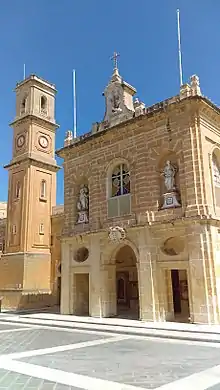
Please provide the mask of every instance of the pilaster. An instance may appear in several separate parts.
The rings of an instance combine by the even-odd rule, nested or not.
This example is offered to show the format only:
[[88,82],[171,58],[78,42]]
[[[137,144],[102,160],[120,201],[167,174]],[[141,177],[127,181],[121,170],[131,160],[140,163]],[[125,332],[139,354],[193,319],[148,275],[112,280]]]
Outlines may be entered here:
[[157,286],[156,263],[156,247],[157,246],[153,245],[149,230],[144,228],[139,231],[139,259],[138,270],[139,290],[140,312],[140,319],[146,321],[158,321],[160,317],[159,310],[159,306]]
[[90,304],[89,302],[90,308],[90,315],[94,317],[100,317],[102,316],[102,312],[101,291],[101,286],[102,282],[101,280],[100,261],[100,241],[99,236],[96,235],[91,237],[90,251],[91,255],[90,256],[91,260],[90,275]]
[[71,280],[73,277],[71,270],[71,263],[69,245],[67,242],[63,241],[61,243],[61,267],[62,271],[61,284],[61,303],[60,308],[61,314],[73,314],[73,305],[71,305],[71,293],[73,296],[73,291],[72,287]]
[[116,275],[115,264],[106,264],[106,265],[102,267],[101,274],[101,281],[102,285],[101,292],[102,316],[105,317],[111,317],[117,315],[117,308],[116,287]]
[[217,302],[217,296],[214,266],[214,260],[213,255],[211,230],[209,225],[205,224],[196,224],[188,228],[188,240],[189,262],[190,285],[192,306],[191,318],[193,322],[209,324],[215,324],[219,323],[219,312]]

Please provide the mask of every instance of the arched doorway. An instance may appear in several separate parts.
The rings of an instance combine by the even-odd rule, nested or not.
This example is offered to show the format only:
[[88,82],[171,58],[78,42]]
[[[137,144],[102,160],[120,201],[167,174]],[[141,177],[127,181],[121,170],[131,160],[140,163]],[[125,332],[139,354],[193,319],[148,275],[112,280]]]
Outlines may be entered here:
[[117,311],[117,316],[124,318],[139,319],[139,299],[138,282],[137,261],[135,253],[129,245],[125,245],[119,249],[117,253],[115,258],[116,272],[116,289]]

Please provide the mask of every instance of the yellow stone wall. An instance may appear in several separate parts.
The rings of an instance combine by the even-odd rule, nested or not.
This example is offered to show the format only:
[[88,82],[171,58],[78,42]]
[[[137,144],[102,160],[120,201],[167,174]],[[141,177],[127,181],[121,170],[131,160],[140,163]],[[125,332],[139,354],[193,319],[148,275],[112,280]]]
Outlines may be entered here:
[[[40,307],[57,304],[57,276],[55,270],[60,255],[59,242],[51,249],[53,207],[56,205],[56,174],[59,169],[55,159],[55,133],[58,126],[55,119],[55,100],[56,90],[54,85],[32,74],[31,76],[16,85],[16,114],[12,124],[13,132],[13,151],[12,159],[6,167],[9,173],[7,219],[5,237],[5,245],[0,264],[0,294],[3,298],[2,306],[6,308]],[[62,230],[62,220],[61,227],[55,227],[55,237],[57,231]],[[45,191],[42,192],[42,182],[45,182]],[[44,102],[42,107],[42,97]]]
[[[46,237],[50,242],[50,248],[51,256],[39,255],[39,253],[26,255],[25,258],[22,254],[12,255],[8,254],[3,256],[0,263],[0,291],[3,298],[2,307],[7,309],[14,308],[38,308],[48,306],[60,305],[59,298],[60,294],[58,290],[58,278],[61,274],[59,268],[61,261],[61,248],[60,239],[63,226],[63,206],[53,208],[53,214],[51,217],[51,236]],[[5,231],[6,219],[0,222],[0,239],[2,242],[5,238]]]
[[[64,197],[65,209],[62,242],[62,278],[61,313],[76,313],[78,290],[75,274],[89,274],[89,314],[93,316],[113,316],[117,314],[116,299],[116,272],[115,257],[121,247],[128,245],[132,248],[136,256],[139,292],[140,319],[150,321],[159,321],[174,320],[174,309],[171,270],[179,270],[180,281],[188,283],[187,300],[181,294],[181,304],[186,321],[205,323],[220,323],[219,280],[219,265],[217,248],[219,219],[213,199],[212,168],[210,164],[210,154],[214,145],[220,144],[219,128],[220,122],[219,113],[206,99],[196,97],[177,101],[162,110],[149,110],[147,115],[120,124],[105,132],[89,136],[59,151],[59,156],[64,158]],[[125,162],[129,165],[131,182],[131,214],[121,217],[109,218],[107,213],[108,201],[108,174],[114,165]],[[178,166],[176,182],[181,194],[181,208],[161,210],[161,196],[164,191],[161,171],[167,159]],[[76,224],[77,218],[76,205],[80,184],[87,184],[89,188],[89,224]],[[114,243],[109,240],[108,233],[111,226],[122,226],[126,233],[126,238],[119,243]],[[77,263],[73,258],[78,248],[86,247],[89,251],[89,258],[84,263]],[[165,253],[163,249],[165,244],[170,238],[178,253]]]

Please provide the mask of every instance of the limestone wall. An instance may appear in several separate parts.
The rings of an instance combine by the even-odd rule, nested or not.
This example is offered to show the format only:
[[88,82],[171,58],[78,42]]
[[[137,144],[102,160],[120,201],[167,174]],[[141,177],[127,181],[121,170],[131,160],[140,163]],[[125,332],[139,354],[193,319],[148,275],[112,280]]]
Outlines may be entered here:
[[1,254],[4,250],[5,240],[6,228],[6,224],[7,220],[5,219],[0,219],[0,257],[1,255]]

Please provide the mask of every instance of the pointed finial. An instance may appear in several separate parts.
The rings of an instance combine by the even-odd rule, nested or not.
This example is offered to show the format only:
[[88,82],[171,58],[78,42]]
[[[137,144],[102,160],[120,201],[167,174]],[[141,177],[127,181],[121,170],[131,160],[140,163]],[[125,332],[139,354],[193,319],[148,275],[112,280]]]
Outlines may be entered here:
[[112,55],[111,60],[113,60],[114,69],[118,69],[118,57],[121,55],[119,53],[115,52],[114,51],[113,57]]

